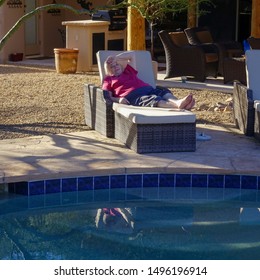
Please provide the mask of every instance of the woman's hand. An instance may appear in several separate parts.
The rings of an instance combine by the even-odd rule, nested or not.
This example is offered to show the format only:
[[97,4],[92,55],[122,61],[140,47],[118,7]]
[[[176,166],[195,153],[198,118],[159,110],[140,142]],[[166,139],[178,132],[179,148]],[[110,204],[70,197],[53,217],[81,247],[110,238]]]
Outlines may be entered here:
[[119,102],[120,104],[124,104],[129,105],[129,102],[126,98],[122,97],[120,99],[119,97]]
[[113,97],[112,91],[111,93],[109,90],[108,94],[109,92],[110,99],[114,102],[124,104],[129,105],[129,101],[125,98],[123,97],[119,98],[117,97]]

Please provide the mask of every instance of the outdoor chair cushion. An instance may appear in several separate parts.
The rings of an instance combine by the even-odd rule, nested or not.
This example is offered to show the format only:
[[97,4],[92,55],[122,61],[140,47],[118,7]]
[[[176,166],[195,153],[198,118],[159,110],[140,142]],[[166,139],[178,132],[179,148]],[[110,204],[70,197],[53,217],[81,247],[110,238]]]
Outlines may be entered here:
[[206,43],[213,43],[213,39],[210,32],[206,30],[201,30],[203,31],[198,31],[196,35],[197,35],[198,39],[199,42],[203,44]]
[[170,37],[174,44],[180,47],[186,46],[190,44],[189,43],[187,38],[184,32],[183,31],[181,32],[169,32]]
[[247,40],[249,44],[251,49],[260,49],[260,38],[256,38],[251,36],[251,38],[250,36]]
[[252,90],[253,94],[253,99],[256,100],[260,100],[260,81],[259,77],[260,57],[260,50],[254,49],[255,50],[250,50],[246,51],[246,68],[247,80],[247,84],[248,88]]
[[118,113],[132,121],[133,123],[142,124],[154,124],[177,123],[191,123],[195,122],[196,118],[195,114],[189,111],[185,110],[174,109],[162,108],[141,107],[125,105],[124,104],[114,103],[113,106],[113,110]]
[[[152,61],[150,52],[146,51],[134,51],[133,50],[135,59],[133,63],[132,64],[133,67],[138,70],[138,77],[155,88],[156,86],[155,76],[154,71],[154,65]],[[104,63],[107,57],[111,55],[116,55],[121,53],[124,51],[118,51],[108,50],[104,51],[102,50],[97,52],[97,56],[98,66],[101,83],[102,83],[105,76]]]

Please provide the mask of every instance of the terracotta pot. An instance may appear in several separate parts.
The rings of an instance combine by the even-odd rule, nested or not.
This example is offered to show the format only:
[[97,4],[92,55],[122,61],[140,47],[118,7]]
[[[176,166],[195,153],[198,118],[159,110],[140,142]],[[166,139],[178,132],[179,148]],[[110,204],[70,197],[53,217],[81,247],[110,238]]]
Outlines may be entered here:
[[60,48],[56,48],[54,49],[55,59],[55,65],[57,73],[69,74],[76,73],[77,69],[78,56],[79,50],[75,48],[74,49]]

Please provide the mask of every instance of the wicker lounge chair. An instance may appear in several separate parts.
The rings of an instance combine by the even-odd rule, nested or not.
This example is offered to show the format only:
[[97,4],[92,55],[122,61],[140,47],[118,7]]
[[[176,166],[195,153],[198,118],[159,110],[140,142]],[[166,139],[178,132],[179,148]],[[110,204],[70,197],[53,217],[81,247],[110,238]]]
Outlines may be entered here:
[[240,83],[234,83],[234,90],[233,94],[234,104],[234,120],[238,127],[245,135],[250,136],[254,136],[255,118],[255,112],[254,103],[256,100],[260,100],[260,83],[259,76],[260,54],[260,50],[250,50],[246,52],[246,64],[247,82],[247,86]]
[[199,46],[192,46],[190,45],[184,32],[169,32],[165,30],[159,31],[159,36],[161,40],[164,47],[166,59],[166,79],[168,78],[186,76],[192,76],[195,80],[203,82],[205,81],[206,77],[210,76],[217,77],[218,58],[217,54],[213,52],[209,52],[205,50]]
[[235,41],[219,42],[214,41],[213,37],[208,27],[194,27],[192,28],[186,28],[184,31],[190,44],[198,46],[199,45],[205,48],[209,48],[217,50],[217,51],[219,58],[218,73],[223,76],[223,69],[224,59],[230,57],[240,57],[244,54],[243,47],[241,43]]
[[[98,86],[86,84],[84,93],[85,103],[85,119],[87,125],[108,137],[114,137],[131,149],[139,153],[165,152],[184,151],[195,151],[196,147],[196,116],[192,112],[183,110],[183,111],[159,108],[150,108],[125,105],[111,102],[106,91],[101,90]],[[139,77],[154,87],[156,87],[154,76],[153,66],[150,52],[144,51],[135,51],[136,62],[134,66],[138,71]],[[102,81],[104,77],[104,71],[103,67],[105,59],[112,54],[114,55],[121,52],[115,51],[98,51],[97,56],[100,76]]]

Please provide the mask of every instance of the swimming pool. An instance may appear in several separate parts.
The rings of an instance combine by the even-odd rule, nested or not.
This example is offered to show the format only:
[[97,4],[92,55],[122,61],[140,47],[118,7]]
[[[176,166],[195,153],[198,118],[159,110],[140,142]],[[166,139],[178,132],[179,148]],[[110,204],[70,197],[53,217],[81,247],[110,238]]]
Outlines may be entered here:
[[121,259],[198,259],[260,259],[260,228],[259,177],[246,175],[168,174],[147,174],[114,175],[56,179],[8,184],[8,193],[2,193],[0,198],[0,259],[100,259],[104,260]]

